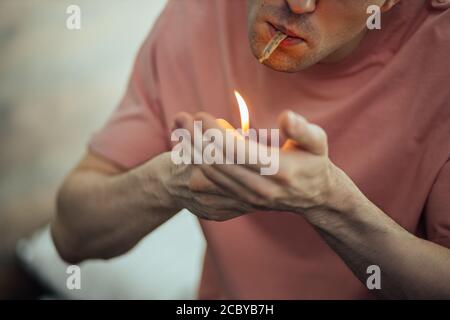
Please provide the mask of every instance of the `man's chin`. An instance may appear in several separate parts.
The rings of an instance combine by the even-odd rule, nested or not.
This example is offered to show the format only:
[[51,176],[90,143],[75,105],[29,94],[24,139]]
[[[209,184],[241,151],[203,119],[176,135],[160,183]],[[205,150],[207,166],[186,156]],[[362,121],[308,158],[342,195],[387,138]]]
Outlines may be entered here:
[[[318,62],[313,59],[314,53],[310,50],[302,48],[302,50],[298,50],[292,51],[287,52],[283,50],[277,50],[267,59],[262,63],[269,68],[279,72],[290,73],[294,73],[302,71],[312,66]],[[256,59],[259,60],[261,52],[263,51],[266,43],[254,42],[250,41],[250,46],[253,54]]]
[[294,73],[302,71],[310,67],[315,63],[309,63],[305,57],[297,57],[295,58],[291,57],[287,57],[281,54],[275,54],[266,60],[263,64],[269,68],[275,71],[287,73]]

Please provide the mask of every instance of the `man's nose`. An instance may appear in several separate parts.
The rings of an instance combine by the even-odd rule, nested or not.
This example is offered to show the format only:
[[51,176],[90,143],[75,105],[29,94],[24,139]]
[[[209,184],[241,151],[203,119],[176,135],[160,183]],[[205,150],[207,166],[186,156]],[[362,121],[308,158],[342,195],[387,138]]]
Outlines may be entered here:
[[287,3],[291,11],[296,14],[310,13],[315,11],[316,7],[316,4],[317,0],[286,0]]

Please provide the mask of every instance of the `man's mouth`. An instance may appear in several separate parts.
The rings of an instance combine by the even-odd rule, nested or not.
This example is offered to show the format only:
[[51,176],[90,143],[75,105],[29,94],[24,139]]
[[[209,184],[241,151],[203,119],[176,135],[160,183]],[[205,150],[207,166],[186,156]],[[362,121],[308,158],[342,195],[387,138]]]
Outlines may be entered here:
[[306,41],[306,40],[291,30],[281,25],[275,24],[268,22],[269,32],[270,38],[271,38],[279,31],[287,35],[287,38],[282,41],[280,45],[282,47],[288,47],[307,42]]

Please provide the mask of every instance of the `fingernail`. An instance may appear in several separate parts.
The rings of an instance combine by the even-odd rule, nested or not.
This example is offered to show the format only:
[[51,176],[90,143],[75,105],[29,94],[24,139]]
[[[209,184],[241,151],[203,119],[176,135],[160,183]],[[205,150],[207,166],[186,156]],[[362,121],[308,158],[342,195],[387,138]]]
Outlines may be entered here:
[[288,113],[288,117],[290,124],[294,126],[298,126],[303,124],[307,122],[305,118],[298,114],[292,111],[289,111]]
[[296,116],[294,112],[293,111],[289,111],[288,114],[288,119],[290,124],[294,126],[297,125],[297,121],[298,121]]

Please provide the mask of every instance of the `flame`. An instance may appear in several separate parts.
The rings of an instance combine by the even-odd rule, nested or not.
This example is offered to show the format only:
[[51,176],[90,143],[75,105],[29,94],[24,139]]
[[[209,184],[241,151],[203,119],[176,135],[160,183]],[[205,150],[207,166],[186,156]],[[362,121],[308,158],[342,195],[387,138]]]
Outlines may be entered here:
[[250,127],[249,118],[249,113],[247,105],[245,101],[241,95],[238,91],[234,90],[234,93],[239,106],[241,121],[241,128],[243,133],[248,133]]

